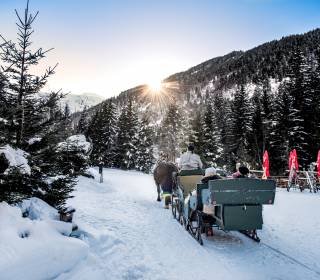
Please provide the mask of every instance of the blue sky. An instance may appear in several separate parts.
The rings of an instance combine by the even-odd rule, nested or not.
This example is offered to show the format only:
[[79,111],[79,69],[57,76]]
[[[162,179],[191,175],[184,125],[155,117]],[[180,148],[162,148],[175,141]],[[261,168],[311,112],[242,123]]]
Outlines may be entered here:
[[[34,41],[36,47],[55,48],[44,62],[43,66],[60,63],[57,73],[49,82],[48,89],[62,88],[73,93],[93,92],[106,96],[113,96],[126,89],[142,83],[154,82],[176,72],[184,70],[210,58],[228,53],[233,50],[246,50],[265,42],[291,34],[303,33],[320,26],[320,1],[302,0],[184,0],[164,0],[160,1],[144,0],[122,0],[114,1],[92,0],[88,1],[74,0],[30,0],[30,8],[34,11],[39,10],[40,14],[34,26],[35,30]],[[15,20],[14,9],[23,10],[26,0],[0,0],[0,33],[10,39],[15,39]]]

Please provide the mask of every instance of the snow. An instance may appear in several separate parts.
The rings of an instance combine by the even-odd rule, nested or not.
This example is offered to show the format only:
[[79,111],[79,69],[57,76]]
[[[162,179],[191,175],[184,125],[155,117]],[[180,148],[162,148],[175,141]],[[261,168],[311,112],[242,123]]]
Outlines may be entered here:
[[[70,228],[71,224],[49,219],[39,220],[32,220],[28,218],[22,218],[22,212],[19,207],[10,206],[3,201],[0,206],[0,280],[34,280],[53,279],[62,273],[70,270],[77,264],[88,256],[88,247],[86,243],[78,239],[62,235],[61,233],[69,235],[71,231]],[[41,211],[35,215],[44,218],[45,216],[43,212],[47,210],[51,211],[46,205],[35,200],[31,200],[29,206],[25,205],[30,208],[32,204],[36,204],[35,208],[40,207]],[[49,212],[47,216],[51,215]]]
[[58,149],[65,150],[69,149],[67,150],[71,151],[73,150],[80,151],[78,150],[82,151],[86,153],[90,150],[91,146],[91,143],[87,141],[85,136],[81,134],[77,134],[79,135],[73,135],[67,138],[67,140],[58,144]]
[[[104,169],[104,183],[99,183],[98,168],[90,168],[89,172],[95,175],[95,179],[80,176],[74,198],[68,200],[77,210],[74,214],[74,220],[80,228],[76,233],[81,239],[66,237],[70,233],[63,222],[56,221],[57,211],[40,200],[33,198],[22,203],[21,207],[23,211],[28,210],[31,219],[21,217],[21,209],[0,203],[0,279],[31,279],[79,280],[148,279],[201,279],[215,278],[220,279],[320,279],[320,251],[319,194],[312,194],[308,192],[277,190],[275,204],[263,207],[264,228],[258,233],[262,241],[256,243],[237,232],[225,232],[214,229],[214,237],[204,237],[204,246],[200,246],[184,229],[181,225],[172,218],[171,211],[163,208],[163,204],[156,201],[156,189],[152,176],[132,171],[123,171],[112,169]],[[28,234],[27,238],[20,238],[24,234]]]
[[104,169],[104,183],[100,184],[97,176],[95,180],[83,177],[79,179],[78,188],[70,202],[76,207],[75,220],[83,231],[84,239],[90,247],[89,256],[70,271],[60,275],[56,280],[115,279],[204,279],[212,278],[229,279],[319,279],[320,275],[320,225],[318,215],[320,206],[318,194],[294,192],[288,193],[284,190],[277,190],[275,205],[264,207],[264,229],[258,233],[263,242],[256,243],[237,232],[224,232],[215,230],[214,236],[209,238],[204,237],[204,247],[200,246],[171,216],[171,211],[165,210],[161,203],[156,202],[156,190],[152,176],[135,172]]
[[29,154],[22,150],[17,148],[17,149],[12,148],[11,146],[7,144],[6,146],[0,147],[0,154],[4,154],[9,163],[9,168],[4,172],[5,174],[9,172],[10,167],[15,167],[19,168],[20,172],[23,174],[29,174],[31,173],[31,169],[29,165],[28,166],[28,162],[27,158]]
[[31,145],[32,145],[37,142],[39,142],[43,139],[40,137],[32,137],[34,138],[30,138],[28,141],[28,144]]
[[33,220],[37,220],[35,219],[41,220],[58,219],[59,215],[58,214],[58,210],[52,207],[42,200],[35,197],[33,197],[25,200],[21,203],[20,207],[23,213],[27,213],[29,218]]
[[3,124],[8,124],[8,120],[0,117],[0,122],[5,123]]

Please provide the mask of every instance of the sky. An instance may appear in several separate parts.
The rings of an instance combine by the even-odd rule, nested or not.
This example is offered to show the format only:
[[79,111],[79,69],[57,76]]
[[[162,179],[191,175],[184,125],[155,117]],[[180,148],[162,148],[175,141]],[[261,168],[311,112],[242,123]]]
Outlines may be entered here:
[[[234,50],[247,50],[265,42],[288,35],[302,33],[320,27],[320,0],[163,0],[159,1],[147,0],[30,0],[30,11],[39,11],[39,15],[34,25],[35,32],[33,36],[34,48],[54,48],[36,71],[42,71],[45,67],[59,63],[56,73],[49,81],[46,90],[62,89],[73,94],[94,93],[107,97],[114,96],[122,91],[140,84],[155,83],[174,73],[183,71],[204,61],[227,53]],[[6,39],[15,40],[16,32],[14,8],[22,13],[27,0],[0,0],[0,32]]]

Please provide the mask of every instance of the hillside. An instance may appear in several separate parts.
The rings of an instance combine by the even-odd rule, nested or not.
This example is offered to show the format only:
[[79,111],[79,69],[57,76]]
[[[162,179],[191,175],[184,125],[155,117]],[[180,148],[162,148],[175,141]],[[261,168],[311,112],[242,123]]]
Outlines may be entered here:
[[[179,88],[172,89],[178,99],[185,99],[189,101],[193,99],[206,99],[204,93],[208,92],[211,93],[221,90],[226,91],[242,83],[251,83],[256,84],[267,78],[280,81],[287,76],[292,58],[298,47],[304,54],[312,54],[320,45],[320,30],[319,28],[304,34],[287,36],[279,40],[271,41],[244,52],[242,51],[235,51],[220,57],[213,58],[182,72],[174,74],[164,79],[164,82],[169,83],[173,82],[178,84]],[[146,89],[146,86],[141,85],[123,92],[114,100],[121,102],[129,95],[141,97]]]
[[[126,90],[110,100],[115,104],[118,117],[131,99],[140,119],[146,116],[153,130],[152,136],[154,149],[168,155],[171,160],[176,160],[188,143],[192,142],[207,166],[215,164],[233,169],[237,160],[254,168],[261,168],[263,151],[268,150],[273,163],[272,170],[277,174],[282,174],[287,167],[288,151],[295,149],[298,151],[299,162],[302,168],[307,168],[311,162],[315,160],[318,149],[311,143],[319,143],[320,133],[318,116],[316,112],[320,111],[320,48],[320,28],[304,34],[289,36],[263,44],[247,51],[235,51],[223,56],[214,58],[182,72],[174,74],[163,80],[161,92],[151,92],[147,85],[142,85]],[[107,104],[108,100],[91,108],[83,114],[90,118],[103,106]]]

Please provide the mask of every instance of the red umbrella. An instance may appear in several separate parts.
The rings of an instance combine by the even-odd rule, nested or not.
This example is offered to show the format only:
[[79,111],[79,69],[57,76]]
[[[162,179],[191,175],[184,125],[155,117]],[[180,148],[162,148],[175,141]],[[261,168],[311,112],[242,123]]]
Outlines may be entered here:
[[270,177],[269,166],[269,158],[268,153],[269,152],[265,151],[263,157],[263,167],[264,173],[266,177]]
[[296,149],[295,149],[291,152],[293,152],[293,158],[294,156],[293,161],[294,162],[296,171],[300,170],[299,169],[298,159]]
[[292,164],[293,160],[292,162],[293,153],[294,152],[290,151],[289,158],[289,172],[291,169]]
[[317,173],[319,180],[320,178],[320,150],[318,151],[317,162],[317,167],[318,173]]
[[290,172],[291,168],[293,164],[295,168],[294,176],[296,175],[296,171],[300,170],[299,169],[297,154],[296,149],[295,149],[291,151],[289,157],[289,170]]

